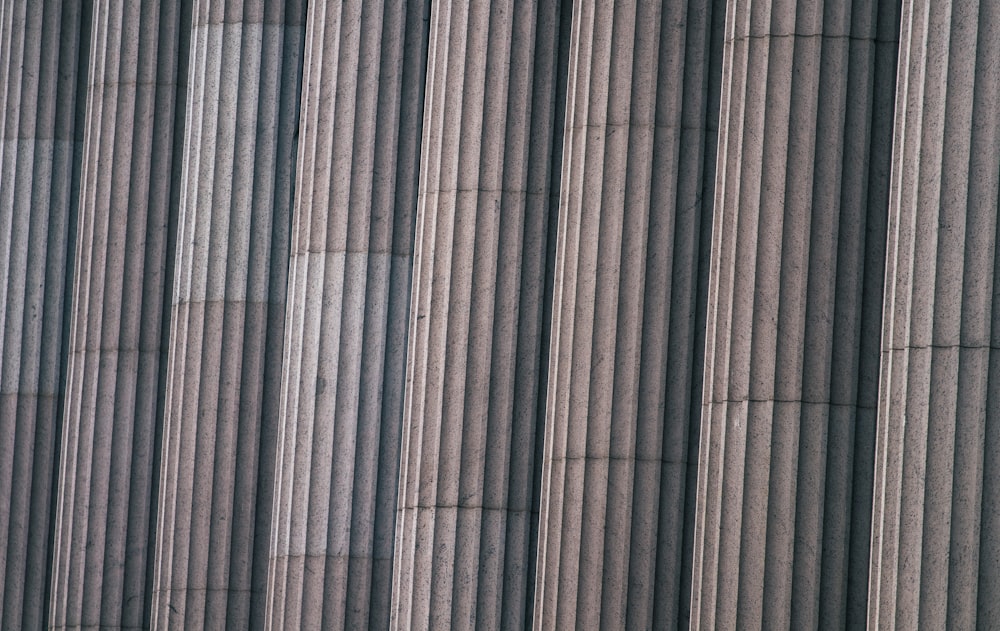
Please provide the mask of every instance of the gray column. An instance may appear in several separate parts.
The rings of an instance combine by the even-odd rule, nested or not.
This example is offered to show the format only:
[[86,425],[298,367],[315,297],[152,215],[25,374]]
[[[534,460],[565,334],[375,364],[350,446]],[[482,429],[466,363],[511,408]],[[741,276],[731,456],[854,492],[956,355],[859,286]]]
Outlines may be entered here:
[[720,142],[710,280],[692,600],[692,628],[854,628],[863,624],[867,575],[879,329],[898,15],[894,0],[756,2],[730,1],[726,30]]
[[199,0],[194,7],[174,286],[171,311],[161,475],[157,521],[152,613],[153,628],[263,628],[272,503],[293,178],[304,25],[303,3],[278,0]]
[[552,181],[558,86],[557,67],[560,33],[559,2],[445,1],[432,3],[407,365],[391,621],[392,629],[521,628],[530,620],[534,552],[532,514],[546,341],[543,326]]
[[162,416],[172,252],[179,197],[184,90],[177,82],[185,80],[191,2],[98,0],[94,12],[84,153],[69,348],[69,366],[56,515],[51,628],[141,628],[148,625],[152,568],[154,477]]
[[886,295],[882,347],[873,532],[868,617],[869,629],[990,628],[1000,617],[1000,357],[1000,309],[995,308],[1000,287],[996,256],[1000,165],[1000,9],[996,3],[958,0],[941,2],[904,1],[890,203]]
[[42,629],[46,623],[50,575],[52,504],[65,373],[66,316],[79,183],[81,117],[88,45],[87,28],[90,18],[90,2],[55,0],[3,0],[0,4],[0,250],[0,629]]
[[288,298],[273,529],[267,603],[267,624],[270,629],[383,628],[388,627],[410,287],[426,59],[429,2],[336,1],[316,0],[309,5]]
[[545,436],[535,629],[640,629],[685,627],[687,621],[697,434],[706,290],[724,3],[637,1],[575,2],[574,11],[553,318],[553,337]]

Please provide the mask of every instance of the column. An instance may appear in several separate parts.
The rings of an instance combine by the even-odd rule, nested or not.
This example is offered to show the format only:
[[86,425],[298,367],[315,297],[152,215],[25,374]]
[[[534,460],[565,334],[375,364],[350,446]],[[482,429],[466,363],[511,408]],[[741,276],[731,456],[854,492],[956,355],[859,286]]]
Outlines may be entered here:
[[1000,400],[999,309],[994,308],[1000,289],[996,255],[1000,168],[1000,8],[989,2],[959,0],[944,2],[904,2],[896,106],[895,140],[890,200],[886,298],[884,312],[868,621],[869,629],[988,628],[1000,617]]
[[184,107],[184,86],[191,12],[191,2],[98,0],[94,9],[81,194],[70,327],[67,394],[56,505],[51,629],[134,629],[148,626],[155,500],[155,477],[163,409],[167,324],[179,193]]
[[700,385],[717,116],[724,3],[635,1],[575,2],[559,222],[543,472],[535,629],[686,628],[690,570]]
[[194,4],[179,215],[170,326],[152,603],[152,628],[258,629],[263,627],[272,504],[290,227],[304,25],[304,3],[279,0],[199,0]]
[[402,440],[402,454],[390,626],[395,629],[456,628],[521,628],[530,622],[534,549],[533,507],[547,340],[545,326],[551,195],[558,166],[552,150],[559,145],[557,58],[562,35],[559,2],[445,1],[432,3],[417,215]]
[[426,59],[429,2],[315,1],[309,4],[284,353],[273,526],[267,602],[267,624],[270,629],[387,628],[389,621],[393,542],[398,481],[407,330]]
[[720,139],[710,279],[692,595],[692,628],[853,628],[863,625],[868,566],[874,428],[878,382],[877,369],[898,16],[892,0],[751,2],[730,0],[727,14]]
[[36,0],[30,1],[1,0],[0,5],[0,249],[0,629],[40,629],[46,625],[50,577],[52,506],[66,365],[67,312],[81,160],[82,94],[86,86],[90,1]]

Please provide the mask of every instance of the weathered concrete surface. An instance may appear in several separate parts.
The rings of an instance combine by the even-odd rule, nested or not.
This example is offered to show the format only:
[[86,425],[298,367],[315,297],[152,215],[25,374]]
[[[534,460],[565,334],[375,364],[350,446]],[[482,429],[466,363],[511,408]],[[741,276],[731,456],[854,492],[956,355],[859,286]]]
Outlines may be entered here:
[[574,8],[560,213],[543,475],[535,629],[641,629],[686,627],[693,517],[696,454],[707,277],[724,3],[640,1],[636,2],[576,2]]
[[0,1],[0,629],[42,629],[46,624],[51,569],[52,506],[65,375],[65,348],[69,284],[72,278],[72,248],[77,213],[83,105],[91,2],[75,0]]
[[521,628],[530,622],[534,552],[533,519],[537,440],[541,433],[541,404],[546,344],[544,323],[551,195],[555,170],[551,154],[558,143],[556,112],[560,107],[557,66],[561,30],[559,3],[475,0],[432,2],[402,439],[402,455],[390,628]]
[[267,602],[268,629],[385,629],[389,618],[409,302],[427,46],[429,2],[336,1],[316,0],[309,5],[284,353],[276,487]]
[[288,255],[305,16],[303,3],[274,0],[198,0],[194,8],[182,182],[170,334],[153,593],[153,629],[263,628],[272,506]]
[[846,4],[804,0],[794,3],[731,2],[727,19],[720,140],[712,255],[692,602],[692,628],[853,628],[863,623],[867,569],[882,274],[898,14],[896,1],[867,0]]

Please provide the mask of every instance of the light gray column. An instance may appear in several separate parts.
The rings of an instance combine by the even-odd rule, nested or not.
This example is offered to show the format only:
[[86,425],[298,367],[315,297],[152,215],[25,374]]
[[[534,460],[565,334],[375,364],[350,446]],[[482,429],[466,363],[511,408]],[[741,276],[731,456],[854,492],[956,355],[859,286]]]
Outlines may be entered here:
[[689,584],[700,384],[707,275],[724,3],[636,1],[575,2],[574,10],[553,317],[553,339],[546,418],[535,629],[686,628]]
[[383,629],[388,627],[410,287],[426,59],[429,3],[314,0],[309,7],[287,311],[275,499],[267,604],[269,629]]
[[939,2],[904,1],[896,109],[882,351],[868,628],[889,629],[940,628],[990,628],[1000,617],[1000,357],[1000,310],[995,307],[1000,288],[996,256],[1000,162],[1000,7],[991,2],[954,0]]
[[198,0],[194,7],[174,285],[172,302],[152,609],[153,628],[263,628],[272,503],[294,163],[304,25],[303,3],[278,0]]
[[521,628],[530,621],[533,563],[533,495],[546,343],[543,327],[552,179],[558,93],[557,64],[560,36],[559,2],[445,1],[432,3],[403,424],[399,508],[396,531],[391,627],[396,629],[485,628]]
[[50,578],[52,504],[65,373],[66,314],[68,285],[72,275],[71,245],[74,237],[79,180],[81,116],[88,52],[87,27],[91,2],[66,0],[3,0],[0,4],[0,264],[0,629],[40,629],[45,626]]
[[864,623],[882,277],[897,28],[896,2],[889,0],[761,2],[731,0],[727,15],[719,154],[711,268],[692,595],[692,628],[854,628]]
[[133,2],[122,0],[98,0],[94,12],[80,209],[70,330],[68,379],[56,511],[51,628],[141,628],[148,625],[152,568],[154,478],[163,408],[163,383],[166,365],[166,335],[174,237],[179,197],[184,90],[177,82],[185,79],[192,3],[175,0]]

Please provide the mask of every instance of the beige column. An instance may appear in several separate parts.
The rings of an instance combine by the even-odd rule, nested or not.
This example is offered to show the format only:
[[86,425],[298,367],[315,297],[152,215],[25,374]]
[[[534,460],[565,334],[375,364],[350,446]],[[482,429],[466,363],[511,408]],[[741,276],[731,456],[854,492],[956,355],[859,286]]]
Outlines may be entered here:
[[197,0],[194,4],[179,215],[170,326],[152,603],[152,628],[258,629],[263,627],[272,506],[290,225],[305,14],[303,3],[278,0]]
[[724,3],[637,1],[575,2],[560,206],[543,471],[535,629],[643,629],[687,626],[697,436],[707,272]]
[[162,420],[170,282],[179,190],[184,108],[184,81],[192,3],[175,0],[134,2],[98,0],[94,9],[83,165],[70,329],[68,379],[57,497],[50,629],[136,629],[148,624],[157,454]]
[[381,629],[388,626],[399,463],[406,346],[426,58],[429,2],[404,3],[363,0],[309,2],[285,339],[273,526],[267,602],[269,629]]
[[72,246],[76,225],[83,109],[91,2],[75,0],[1,0],[0,5],[0,629],[42,629],[46,624],[50,574],[52,506],[66,365],[65,356],[69,284],[72,277]]
[[994,308],[1000,291],[996,257],[1000,162],[1000,8],[989,2],[955,0],[940,2],[904,2],[897,92],[882,351],[868,621],[869,629],[990,628],[1000,617],[1000,392],[997,385],[1000,309]]
[[557,61],[561,32],[559,3],[494,0],[432,2],[415,245],[402,440],[402,454],[390,626],[395,629],[523,628],[530,618],[533,569],[533,498],[545,355],[544,314],[550,212],[558,94]]
[[863,624],[870,515],[871,481],[888,173],[898,18],[893,1],[867,0],[844,4],[809,0],[794,2],[750,2],[731,0],[727,14],[720,141],[713,236],[692,598],[692,628],[853,628]]

